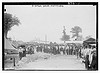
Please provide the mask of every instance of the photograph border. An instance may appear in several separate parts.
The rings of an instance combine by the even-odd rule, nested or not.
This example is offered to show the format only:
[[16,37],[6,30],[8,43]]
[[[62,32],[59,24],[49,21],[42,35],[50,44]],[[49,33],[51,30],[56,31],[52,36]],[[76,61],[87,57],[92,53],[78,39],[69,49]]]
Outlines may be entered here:
[[91,5],[96,6],[96,40],[97,54],[97,71],[98,69],[98,2],[2,2],[2,70],[5,71],[92,71],[90,70],[42,70],[38,69],[26,70],[28,69],[24,70],[10,70],[12,69],[5,70],[4,67],[4,25],[3,27],[4,23],[4,10],[5,12],[4,6],[7,5]]

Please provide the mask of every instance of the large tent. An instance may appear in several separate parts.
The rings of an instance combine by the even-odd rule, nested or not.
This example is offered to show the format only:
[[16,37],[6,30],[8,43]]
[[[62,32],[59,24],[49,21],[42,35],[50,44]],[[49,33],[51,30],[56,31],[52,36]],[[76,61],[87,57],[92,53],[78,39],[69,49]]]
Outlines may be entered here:
[[94,44],[96,43],[96,40],[94,38],[90,38],[86,40],[82,43]]
[[96,40],[94,38],[90,38],[86,40],[83,42],[83,44],[84,46],[94,44],[96,45]]
[[7,39],[4,37],[4,47],[5,53],[18,53],[18,50],[12,46],[12,45],[11,41]]
[[15,49],[12,45],[10,40],[9,40],[4,37],[4,49]]

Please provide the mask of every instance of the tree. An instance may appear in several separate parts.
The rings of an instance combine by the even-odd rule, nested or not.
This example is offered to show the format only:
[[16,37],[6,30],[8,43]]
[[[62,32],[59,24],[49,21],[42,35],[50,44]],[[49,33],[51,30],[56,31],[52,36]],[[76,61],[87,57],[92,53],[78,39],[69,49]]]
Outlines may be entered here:
[[66,31],[65,27],[64,25],[63,35],[61,39],[63,42],[64,40],[64,44],[65,42],[70,40],[70,36],[66,34],[65,29]]
[[82,35],[79,35],[77,39],[77,41],[82,41],[83,39]]
[[82,29],[78,26],[74,26],[74,28],[72,28],[70,32],[74,33],[73,34],[72,38],[76,37],[75,41],[76,40],[77,40],[80,35],[78,34],[82,32]]
[[4,34],[7,39],[8,30],[9,32],[11,30],[11,26],[12,27],[15,25],[17,25],[17,27],[20,23],[19,19],[15,16],[12,16],[12,14],[6,13],[4,13]]
[[64,40],[64,44],[65,42],[70,40],[70,36],[68,35],[63,35],[61,39],[63,42]]
[[86,40],[90,38],[93,38],[91,37],[93,36],[89,35],[85,37],[85,41]]

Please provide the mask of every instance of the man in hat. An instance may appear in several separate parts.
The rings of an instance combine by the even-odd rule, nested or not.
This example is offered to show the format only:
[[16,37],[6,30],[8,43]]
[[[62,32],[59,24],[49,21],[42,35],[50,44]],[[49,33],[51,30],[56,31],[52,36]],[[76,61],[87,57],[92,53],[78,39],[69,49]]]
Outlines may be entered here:
[[90,66],[91,70],[97,70],[97,55],[95,47],[91,53],[91,58],[92,56]]
[[23,56],[23,48],[21,47],[20,46],[18,50],[19,52],[19,59],[21,60]]

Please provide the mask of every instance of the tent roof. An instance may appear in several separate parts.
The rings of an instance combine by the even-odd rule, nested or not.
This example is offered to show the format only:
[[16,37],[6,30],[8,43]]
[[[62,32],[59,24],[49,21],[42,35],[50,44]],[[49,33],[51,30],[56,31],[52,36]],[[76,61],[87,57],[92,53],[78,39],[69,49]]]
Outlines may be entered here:
[[89,41],[97,41],[93,38],[88,38],[90,39],[84,40],[88,42]]
[[15,49],[12,45],[10,40],[9,40],[4,37],[4,48],[7,49]]
[[97,41],[93,38],[90,38],[84,41],[84,43],[86,43],[95,44],[96,42]]
[[18,48],[19,44],[17,41],[10,41],[12,42],[12,46],[15,48]]

